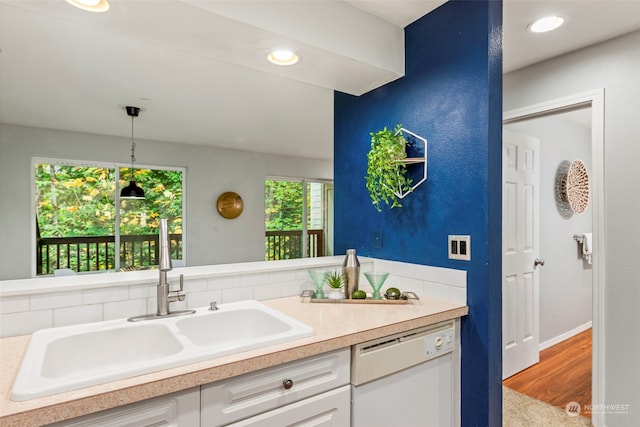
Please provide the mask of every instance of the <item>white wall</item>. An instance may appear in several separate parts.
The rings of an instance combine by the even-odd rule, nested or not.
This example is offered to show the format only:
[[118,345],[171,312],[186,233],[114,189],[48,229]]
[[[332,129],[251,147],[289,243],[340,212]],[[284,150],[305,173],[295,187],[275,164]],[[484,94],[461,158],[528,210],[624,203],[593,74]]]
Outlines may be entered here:
[[640,381],[640,311],[637,306],[640,301],[640,274],[638,268],[640,264],[640,178],[637,173],[640,162],[640,31],[622,37],[507,74],[504,78],[504,110],[510,110],[599,88],[605,88],[605,146],[604,165],[605,231],[605,281],[604,285],[605,315],[604,333],[605,337],[605,404],[629,404],[629,412],[620,414],[606,413],[606,426],[640,426],[640,395],[636,386]]
[[[321,179],[333,179],[333,161],[305,159],[191,145],[144,140],[136,140],[136,157],[140,166],[178,166],[187,168],[186,249],[188,266],[264,260],[264,180],[267,175],[290,176]],[[0,271],[0,280],[30,277],[31,247],[31,157],[42,157],[126,163],[130,153],[130,139],[117,137],[0,124]],[[236,191],[244,200],[244,210],[241,216],[233,220],[223,219],[216,210],[216,199],[224,191]]]
[[573,235],[592,231],[592,210],[590,205],[583,214],[574,214],[557,208],[555,185],[557,168],[564,161],[582,160],[591,172],[591,129],[569,119],[564,114],[533,119],[504,126],[510,130],[537,138],[540,142],[540,255],[545,261],[545,265],[540,268],[540,347],[545,348],[560,341],[592,320],[592,268],[583,258],[581,252],[582,247],[573,239]]

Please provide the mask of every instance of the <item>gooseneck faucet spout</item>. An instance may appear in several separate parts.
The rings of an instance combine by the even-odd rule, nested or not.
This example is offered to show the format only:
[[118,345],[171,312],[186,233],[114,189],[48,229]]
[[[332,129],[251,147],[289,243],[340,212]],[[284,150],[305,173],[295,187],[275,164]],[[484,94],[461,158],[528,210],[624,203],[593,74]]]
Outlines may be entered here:
[[184,301],[185,297],[183,284],[183,274],[180,275],[180,286],[178,291],[171,291],[169,282],[167,276],[167,272],[173,270],[170,253],[170,245],[167,221],[166,219],[160,219],[159,230],[159,281],[157,287],[157,311],[155,314],[132,317],[127,320],[132,321],[137,321],[165,317],[176,316],[195,313],[195,310],[170,311],[170,303],[177,301]]
[[159,230],[159,281],[157,289],[157,316],[165,316],[169,314],[169,303],[178,300],[184,300],[183,287],[183,280],[181,274],[180,290],[172,295],[167,277],[167,272],[172,270],[172,264],[170,256],[170,246],[168,232],[168,225],[166,219],[160,219]]

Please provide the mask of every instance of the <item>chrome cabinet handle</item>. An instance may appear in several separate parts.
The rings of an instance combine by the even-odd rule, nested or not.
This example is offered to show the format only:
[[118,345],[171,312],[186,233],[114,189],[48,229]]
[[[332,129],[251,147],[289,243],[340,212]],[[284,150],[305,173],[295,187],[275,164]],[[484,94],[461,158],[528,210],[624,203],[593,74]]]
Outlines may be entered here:
[[534,267],[540,265],[540,266],[544,266],[545,262],[543,259],[540,259],[536,258],[534,262]]
[[293,385],[293,381],[290,379],[285,379],[283,382],[283,386],[285,390],[287,390],[291,389]]

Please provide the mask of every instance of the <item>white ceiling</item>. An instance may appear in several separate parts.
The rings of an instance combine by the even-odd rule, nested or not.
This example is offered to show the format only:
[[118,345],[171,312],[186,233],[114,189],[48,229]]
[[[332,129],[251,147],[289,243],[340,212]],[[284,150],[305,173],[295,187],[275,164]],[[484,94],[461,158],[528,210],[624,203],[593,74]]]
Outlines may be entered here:
[[[75,9],[60,0],[0,0],[0,122],[127,137],[130,133],[130,120],[121,107],[135,104],[143,109],[135,124],[136,138],[179,142],[306,157],[330,159],[333,154],[333,89],[358,95],[402,76],[405,67],[402,52],[402,28],[440,5],[443,1],[382,0],[312,1],[110,0],[111,8],[107,14],[94,14]],[[504,6],[504,67],[505,73],[640,28],[640,0],[555,0],[506,0]],[[528,22],[549,12],[564,15],[568,23],[555,32],[535,36],[525,30]],[[290,46],[303,55],[300,64],[279,69],[263,60],[268,48]]]

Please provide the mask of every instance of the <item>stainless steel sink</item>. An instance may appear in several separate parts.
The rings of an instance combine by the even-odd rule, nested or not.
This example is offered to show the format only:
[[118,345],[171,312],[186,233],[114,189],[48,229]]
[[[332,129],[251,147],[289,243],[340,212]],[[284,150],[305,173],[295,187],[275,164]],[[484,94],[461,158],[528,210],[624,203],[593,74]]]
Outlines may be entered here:
[[255,301],[221,304],[216,312],[201,308],[188,317],[168,317],[144,323],[131,323],[125,319],[41,330],[33,334],[12,390],[11,399],[15,401],[23,401],[175,367],[310,336],[314,333],[313,328]]

